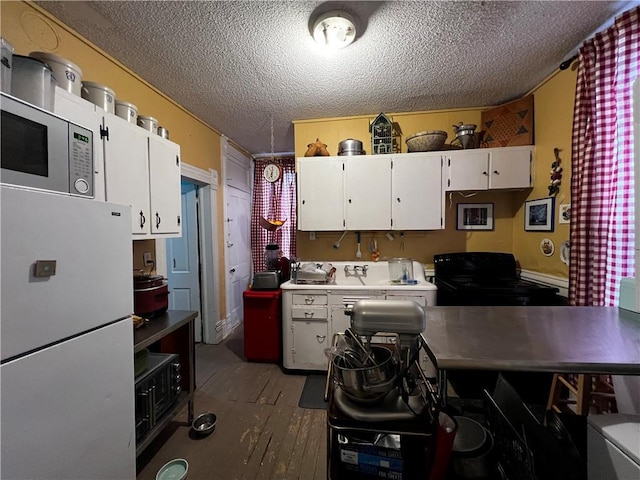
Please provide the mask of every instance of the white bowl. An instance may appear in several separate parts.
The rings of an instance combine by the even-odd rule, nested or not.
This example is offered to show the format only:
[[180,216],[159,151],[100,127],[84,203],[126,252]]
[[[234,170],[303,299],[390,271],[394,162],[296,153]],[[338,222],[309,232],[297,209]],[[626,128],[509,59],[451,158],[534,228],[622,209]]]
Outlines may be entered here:
[[427,131],[423,132],[420,132],[408,137],[405,141],[409,152],[417,152],[432,151],[441,149],[448,135],[445,131]]

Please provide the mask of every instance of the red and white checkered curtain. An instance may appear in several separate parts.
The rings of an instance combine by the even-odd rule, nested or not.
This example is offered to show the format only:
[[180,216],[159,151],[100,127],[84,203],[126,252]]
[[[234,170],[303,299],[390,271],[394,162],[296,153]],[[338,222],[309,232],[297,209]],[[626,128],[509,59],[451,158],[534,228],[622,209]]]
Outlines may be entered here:
[[640,61],[640,7],[636,7],[620,15],[611,27],[586,41],[580,49],[572,140],[571,219],[569,281],[569,302],[573,305],[617,306],[619,282],[622,277],[634,276],[634,179],[632,83],[638,76]]
[[[295,157],[280,157],[273,159],[269,157],[256,159],[254,164],[253,197],[251,216],[251,248],[254,273],[266,269],[264,249],[267,243],[276,243],[285,257],[291,259],[296,257],[296,232],[297,228],[296,209],[296,190]],[[271,162],[280,165],[282,169],[282,175],[277,181],[272,183],[265,180],[263,176],[264,167]],[[268,231],[260,226],[260,218],[268,220],[287,220],[277,231]]]

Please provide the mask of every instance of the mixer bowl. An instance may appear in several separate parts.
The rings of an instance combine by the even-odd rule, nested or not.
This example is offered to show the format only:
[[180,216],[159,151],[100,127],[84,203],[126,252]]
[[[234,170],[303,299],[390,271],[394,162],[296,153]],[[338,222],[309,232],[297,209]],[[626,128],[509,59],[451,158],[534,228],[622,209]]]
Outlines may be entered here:
[[358,368],[352,368],[349,363],[344,357],[338,356],[334,357],[332,361],[335,382],[340,386],[347,397],[358,403],[373,403],[383,399],[389,391],[395,387],[398,374],[398,368],[392,350],[381,346],[371,346],[375,360],[375,365]]

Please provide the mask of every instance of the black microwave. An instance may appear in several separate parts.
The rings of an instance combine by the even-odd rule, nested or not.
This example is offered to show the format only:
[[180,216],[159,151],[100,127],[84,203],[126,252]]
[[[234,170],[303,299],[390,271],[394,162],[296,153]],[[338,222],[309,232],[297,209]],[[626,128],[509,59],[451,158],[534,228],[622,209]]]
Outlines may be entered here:
[[149,353],[147,359],[147,369],[135,378],[135,406],[136,440],[140,439],[160,421],[162,416],[177,400],[181,391],[180,361],[178,354]]
[[93,135],[92,131],[17,98],[1,93],[0,102],[1,118],[0,139],[1,157],[1,182],[5,184],[90,198],[94,197],[94,162]]

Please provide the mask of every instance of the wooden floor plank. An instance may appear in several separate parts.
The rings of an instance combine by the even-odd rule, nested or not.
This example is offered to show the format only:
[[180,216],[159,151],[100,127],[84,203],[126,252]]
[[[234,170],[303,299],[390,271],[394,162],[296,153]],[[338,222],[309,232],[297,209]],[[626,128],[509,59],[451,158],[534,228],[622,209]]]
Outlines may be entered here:
[[303,480],[326,478],[326,415],[324,410],[311,410],[297,407],[306,377],[298,372],[286,373],[277,364],[247,362],[242,355],[242,335],[233,334],[231,338],[218,345],[198,345],[196,349],[196,374],[197,388],[194,401],[194,413],[214,412],[218,418],[216,429],[208,437],[196,437],[186,423],[187,413],[185,408],[176,417],[177,421],[170,424],[138,459],[137,480],[154,480],[158,471],[165,463],[176,458],[185,458],[189,463],[189,480],[204,480],[263,480],[292,478]]
[[300,478],[308,479],[312,479],[316,477],[316,470],[320,469],[322,472],[326,472],[326,468],[322,465],[326,460],[326,418],[324,410],[310,410],[312,413],[312,420],[309,435],[303,456],[300,462]]

